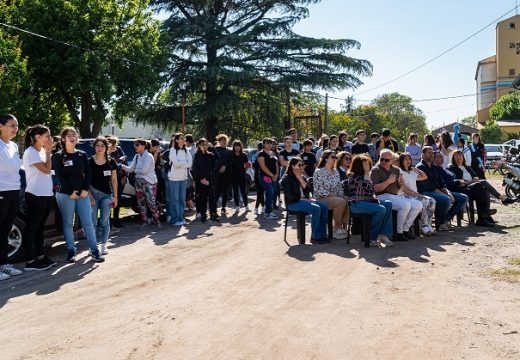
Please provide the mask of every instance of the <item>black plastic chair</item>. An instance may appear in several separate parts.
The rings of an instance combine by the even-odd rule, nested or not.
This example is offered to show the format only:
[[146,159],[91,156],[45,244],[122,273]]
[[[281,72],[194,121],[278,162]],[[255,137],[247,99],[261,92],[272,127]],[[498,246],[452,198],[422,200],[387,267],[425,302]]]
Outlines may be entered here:
[[297,236],[299,244],[305,244],[306,240],[305,228],[306,222],[306,213],[302,211],[294,211],[286,210],[285,222],[284,237],[284,241],[286,242],[288,224],[290,215],[296,216],[297,224],[296,229],[297,227]]
[[349,220],[347,228],[347,244],[351,243],[350,242],[350,236],[352,228],[353,222],[355,220],[360,221],[360,228],[361,238],[367,248],[370,247],[370,226],[371,221],[370,220],[371,216],[368,214],[356,213],[352,213],[349,208]]

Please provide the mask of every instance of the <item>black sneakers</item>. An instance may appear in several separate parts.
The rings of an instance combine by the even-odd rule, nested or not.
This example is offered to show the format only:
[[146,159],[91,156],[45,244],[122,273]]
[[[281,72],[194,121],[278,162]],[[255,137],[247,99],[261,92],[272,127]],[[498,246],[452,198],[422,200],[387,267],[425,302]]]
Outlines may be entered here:
[[413,236],[410,230],[406,231],[403,232],[403,233],[406,238],[411,240],[415,239],[415,238],[414,234]]
[[52,267],[57,265],[57,262],[50,258],[46,255],[44,255],[44,257],[40,259],[40,261],[49,265]]
[[394,242],[395,241],[408,241],[409,239],[402,233],[397,233],[395,236]]
[[30,263],[26,263],[25,270],[26,271],[41,271],[49,269],[53,266],[49,264],[41,260],[44,260],[42,259],[38,259]]
[[67,256],[66,261],[69,263],[74,263],[76,260],[76,251],[74,250],[67,250]]
[[105,260],[105,259],[100,253],[98,249],[97,249],[92,253],[91,258],[94,262],[104,262]]

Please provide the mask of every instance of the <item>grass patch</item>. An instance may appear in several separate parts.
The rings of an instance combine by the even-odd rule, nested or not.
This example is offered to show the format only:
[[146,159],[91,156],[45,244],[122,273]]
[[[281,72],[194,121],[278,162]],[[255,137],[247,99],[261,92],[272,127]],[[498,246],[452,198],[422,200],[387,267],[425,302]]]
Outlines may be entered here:
[[505,281],[513,283],[520,283],[520,270],[518,269],[501,269],[499,270],[494,270],[490,271],[490,275],[494,277],[499,280]]
[[511,259],[509,262],[509,264],[513,265],[517,265],[520,266],[520,256],[519,258]]

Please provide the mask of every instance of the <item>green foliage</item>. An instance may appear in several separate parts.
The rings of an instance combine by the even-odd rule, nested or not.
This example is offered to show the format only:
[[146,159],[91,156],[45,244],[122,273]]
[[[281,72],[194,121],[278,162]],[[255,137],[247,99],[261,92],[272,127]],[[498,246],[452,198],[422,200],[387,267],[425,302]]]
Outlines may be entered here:
[[516,120],[520,119],[520,92],[515,92],[510,94],[502,96],[495,104],[491,106],[490,111],[490,118],[496,121],[503,120]]
[[145,0],[125,2],[114,0],[21,0],[16,4],[14,20],[21,27],[67,43],[73,46],[21,33],[23,55],[27,58],[27,68],[33,84],[34,94],[43,102],[42,106],[48,106],[63,110],[63,104],[67,110],[61,114],[61,118],[68,117],[79,129],[82,136],[89,137],[97,135],[109,114],[119,123],[141,104],[150,100],[160,86],[160,71],[151,65],[161,66],[159,46],[159,25],[148,8],[149,2]]
[[476,128],[477,126],[476,116],[474,115],[470,116],[468,116],[460,120],[460,124],[461,123],[468,126]]
[[499,127],[496,121],[490,120],[485,125],[480,132],[481,138],[484,143],[496,143],[500,144],[507,140],[507,136],[503,130]]
[[306,6],[319,0],[215,0],[209,1],[189,0],[185,1],[163,0],[153,0],[156,9],[168,11],[170,16],[163,24],[164,46],[170,57],[169,72],[172,76],[170,84],[174,97],[168,102],[178,104],[179,96],[177,90],[181,81],[187,81],[189,98],[194,117],[201,119],[207,138],[213,138],[217,131],[226,127],[230,118],[248,112],[241,107],[251,103],[243,98],[251,99],[257,94],[264,94],[285,103],[286,97],[278,94],[287,94],[291,89],[302,90],[335,89],[354,88],[362,84],[358,77],[372,74],[370,62],[346,56],[346,51],[359,48],[360,44],[354,40],[343,39],[339,40],[318,39],[301,36],[292,31],[292,25],[309,15]]

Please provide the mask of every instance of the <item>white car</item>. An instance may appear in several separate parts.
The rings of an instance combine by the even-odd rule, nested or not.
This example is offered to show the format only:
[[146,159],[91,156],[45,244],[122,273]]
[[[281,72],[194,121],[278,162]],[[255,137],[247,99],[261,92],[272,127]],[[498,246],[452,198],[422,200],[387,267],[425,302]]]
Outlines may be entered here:
[[506,151],[503,144],[485,144],[485,146],[487,153],[487,161],[494,161],[501,160],[506,155]]

